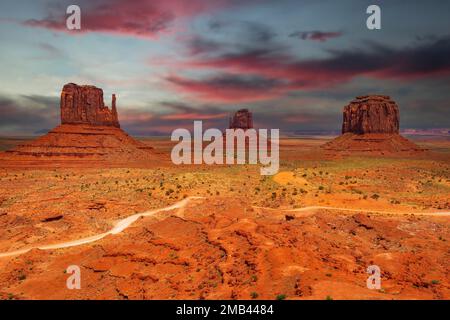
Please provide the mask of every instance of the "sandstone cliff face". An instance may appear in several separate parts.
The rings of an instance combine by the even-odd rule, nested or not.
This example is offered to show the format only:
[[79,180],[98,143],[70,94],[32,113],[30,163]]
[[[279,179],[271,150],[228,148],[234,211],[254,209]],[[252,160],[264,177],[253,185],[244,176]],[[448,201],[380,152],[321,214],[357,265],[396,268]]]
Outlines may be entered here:
[[343,114],[342,135],[324,144],[322,148],[331,152],[341,154],[346,154],[359,153],[380,155],[404,152],[413,154],[425,151],[414,143],[403,137],[399,133],[399,109],[397,105],[389,96],[377,95],[359,96],[348,105],[344,107]]
[[244,130],[253,128],[253,126],[252,113],[250,112],[246,109],[241,109],[236,112],[234,116],[230,120],[229,128],[232,129],[244,129]]
[[86,85],[79,86],[79,85],[72,83],[64,85],[61,95],[61,100],[60,104],[61,112],[61,124],[83,124],[107,126],[120,127],[115,102],[116,104],[116,98],[114,94],[112,97],[112,107],[111,111],[104,103],[103,96],[103,90],[94,86]]
[[343,117],[342,133],[366,134],[367,133],[378,133],[399,134],[399,109],[396,103],[391,100],[389,96],[375,95],[371,95],[369,96],[362,96],[358,97],[345,107],[344,106]]
[[104,167],[113,166],[129,166],[134,163],[140,166],[160,160],[161,156],[156,154],[152,147],[131,137],[120,128],[116,107],[116,96],[112,94],[112,106],[111,110],[103,103],[103,90],[94,86],[80,85],[69,83],[64,86],[61,95],[61,125],[54,128],[45,135],[0,154],[0,161],[4,166],[43,167],[83,167],[100,166]]

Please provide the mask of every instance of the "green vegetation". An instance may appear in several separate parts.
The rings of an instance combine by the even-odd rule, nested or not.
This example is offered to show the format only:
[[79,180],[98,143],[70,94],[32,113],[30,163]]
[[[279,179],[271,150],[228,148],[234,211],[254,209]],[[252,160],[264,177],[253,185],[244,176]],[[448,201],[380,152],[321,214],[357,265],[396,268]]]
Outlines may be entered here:
[[278,294],[276,297],[277,300],[285,300],[286,299],[286,295],[284,294]]

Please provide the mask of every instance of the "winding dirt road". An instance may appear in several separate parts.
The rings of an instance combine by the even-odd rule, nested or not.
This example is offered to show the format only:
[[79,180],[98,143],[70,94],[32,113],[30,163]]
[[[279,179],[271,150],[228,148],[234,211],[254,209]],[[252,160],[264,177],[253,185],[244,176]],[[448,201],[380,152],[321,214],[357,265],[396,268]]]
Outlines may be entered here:
[[113,228],[107,232],[92,236],[76,240],[53,244],[49,245],[37,246],[19,250],[4,253],[0,253],[0,258],[14,256],[18,255],[23,254],[33,249],[46,250],[60,249],[82,245],[94,242],[104,238],[109,235],[117,234],[122,232],[138,219],[144,217],[152,216],[156,214],[161,212],[184,208],[190,200],[201,199],[201,197],[189,197],[170,206],[162,208],[135,214],[121,220],[117,222]]
[[[104,233],[76,240],[70,241],[47,245],[37,246],[8,252],[0,253],[0,258],[9,257],[23,254],[33,249],[46,250],[50,250],[59,249],[83,245],[97,241],[109,235],[112,235],[120,233],[126,229],[138,219],[142,217],[152,216],[158,213],[178,209],[183,209],[191,200],[200,199],[205,199],[202,197],[189,197],[170,206],[135,214],[118,221],[112,229]],[[254,208],[269,210],[275,210],[287,212],[304,212],[321,209],[354,212],[377,213],[383,214],[410,215],[443,216],[449,216],[450,212],[422,212],[414,213],[402,212],[382,211],[362,209],[355,209],[321,206],[311,206],[295,209],[278,209],[254,206]]]
[[[444,212],[446,211],[438,212],[407,212],[389,211],[385,211],[365,209],[356,209],[346,208],[327,206],[308,206],[303,208],[291,209],[282,209],[282,211],[287,212],[302,212],[321,209],[326,210],[344,211],[351,212],[377,213],[382,214],[408,215],[436,216],[449,216],[450,212]],[[254,207],[256,208],[268,210],[281,210],[279,209],[269,208],[263,207]]]

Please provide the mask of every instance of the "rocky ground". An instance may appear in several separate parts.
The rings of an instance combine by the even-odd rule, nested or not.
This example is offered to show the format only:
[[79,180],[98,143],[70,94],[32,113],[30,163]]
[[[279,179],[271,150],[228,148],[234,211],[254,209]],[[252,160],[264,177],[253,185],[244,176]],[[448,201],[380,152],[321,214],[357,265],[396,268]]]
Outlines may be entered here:
[[[261,177],[256,166],[198,166],[176,167],[147,164],[139,168],[50,168],[32,169],[8,167],[0,170],[0,253],[83,238],[110,230],[117,221],[135,213],[170,205],[191,196],[203,197],[191,201],[183,208],[140,219],[123,232],[86,245],[46,251],[35,249],[21,255],[0,258],[0,296],[5,299],[105,299],[203,299],[446,299],[450,297],[449,260],[450,220],[447,214],[450,210],[450,143],[441,141],[436,144],[432,141],[420,142],[433,151],[411,157],[346,157],[325,155],[316,150],[326,139],[284,139],[281,145],[281,171],[273,177]],[[372,264],[379,265],[382,273],[382,290],[369,290],[366,286],[366,267]],[[82,290],[66,289],[66,268],[73,264],[81,266]],[[156,151],[165,155],[172,145],[164,140],[145,140],[146,144],[154,146]],[[356,210],[317,209],[297,210],[309,206],[317,206]]]

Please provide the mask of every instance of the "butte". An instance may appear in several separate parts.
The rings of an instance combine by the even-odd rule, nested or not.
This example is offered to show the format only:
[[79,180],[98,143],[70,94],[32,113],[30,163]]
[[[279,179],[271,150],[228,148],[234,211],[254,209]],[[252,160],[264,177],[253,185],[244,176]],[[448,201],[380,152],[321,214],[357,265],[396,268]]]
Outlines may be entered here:
[[253,120],[252,113],[247,109],[240,109],[230,118],[229,123],[229,129],[241,129],[245,130],[254,128],[253,127]]
[[398,106],[389,96],[379,95],[368,95],[366,96],[359,96],[344,107],[343,114],[342,135],[327,143],[322,147],[324,150],[338,153],[359,153],[381,155],[385,154],[408,153],[414,153],[424,151],[424,150],[409,140],[399,134],[399,125],[400,115]]
[[[262,146],[259,145],[261,132],[254,128],[253,119],[253,114],[248,109],[244,108],[245,109],[240,109],[233,114],[229,119],[229,125],[228,129],[236,130],[241,129],[247,134],[249,133],[248,129],[255,129],[255,135],[256,139],[255,144],[256,144],[254,148],[258,150],[271,150],[271,143],[267,146],[263,144]],[[246,152],[252,148],[249,137],[245,137],[245,144],[243,147],[247,150]],[[223,132],[224,138],[224,148],[226,148],[226,131]],[[234,142],[236,147],[236,151],[238,147],[236,138]],[[269,139],[267,136],[264,138]],[[276,143],[274,140],[272,143]]]
[[20,145],[13,149],[0,154],[0,166],[42,166],[47,167],[84,166],[126,166],[139,164],[144,165],[159,158],[153,148],[131,137],[124,131],[120,127],[116,105],[116,97],[113,93],[111,109],[104,105],[103,90],[94,86],[69,83],[64,86],[61,93],[60,108],[61,124],[43,136],[26,144]]
[[[237,111],[229,118],[229,124],[228,129],[236,130],[239,129],[246,131],[249,129],[253,129],[253,116],[251,112],[247,109],[241,109]],[[226,136],[226,130],[223,130],[224,142],[224,146],[225,148]],[[248,139],[246,139],[246,143],[248,143]]]

